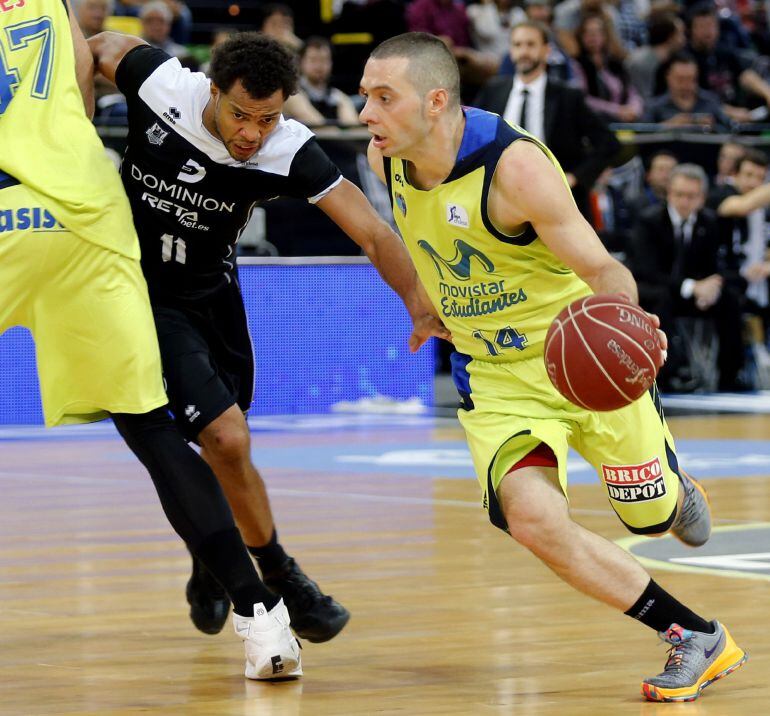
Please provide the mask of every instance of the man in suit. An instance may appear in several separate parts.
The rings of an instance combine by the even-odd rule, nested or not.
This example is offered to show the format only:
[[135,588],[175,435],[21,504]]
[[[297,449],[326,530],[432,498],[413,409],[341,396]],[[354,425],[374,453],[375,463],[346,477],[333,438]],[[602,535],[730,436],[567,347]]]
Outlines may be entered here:
[[630,204],[630,211],[633,221],[646,207],[659,205],[666,202],[671,173],[678,163],[678,158],[670,150],[662,149],[657,151],[645,161],[646,170],[645,175],[645,182],[641,192]]
[[[693,164],[680,164],[672,171],[665,204],[649,207],[641,212],[631,243],[631,267],[639,287],[640,303],[646,310],[659,314],[662,329],[671,335],[675,335],[673,320],[681,316],[705,316],[713,320],[719,340],[718,364],[720,390],[735,390],[740,388],[737,377],[743,363],[742,323],[738,297],[731,284],[725,282],[723,274],[724,268],[720,250],[720,234],[715,213],[703,207],[707,191],[707,178],[702,168]],[[660,381],[665,384],[681,366],[682,356],[673,355],[671,350],[666,370],[661,371]]]
[[498,76],[490,80],[479,93],[474,104],[478,107],[498,114],[508,121],[520,126],[544,142],[555,155],[565,172],[577,204],[583,214],[590,219],[589,193],[597,178],[620,150],[620,144],[601,118],[588,108],[581,91],[553,81],[547,76],[547,61],[550,49],[548,31],[541,23],[526,20],[512,28],[510,55],[517,69],[514,76]]

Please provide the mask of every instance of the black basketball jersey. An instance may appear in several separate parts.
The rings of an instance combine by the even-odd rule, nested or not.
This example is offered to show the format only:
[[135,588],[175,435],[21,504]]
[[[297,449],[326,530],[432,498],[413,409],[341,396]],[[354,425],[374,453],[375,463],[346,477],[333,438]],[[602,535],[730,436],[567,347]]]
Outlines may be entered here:
[[141,244],[143,268],[152,297],[202,298],[235,277],[235,244],[256,203],[282,196],[305,198],[314,203],[342,180],[340,172],[318,145],[311,131],[296,121],[282,118],[257,153],[244,163],[231,157],[222,142],[203,126],[203,112],[210,97],[210,81],[204,74],[191,72],[162,50],[143,45],[128,52],[117,68],[116,83],[127,99],[129,134],[121,172]]

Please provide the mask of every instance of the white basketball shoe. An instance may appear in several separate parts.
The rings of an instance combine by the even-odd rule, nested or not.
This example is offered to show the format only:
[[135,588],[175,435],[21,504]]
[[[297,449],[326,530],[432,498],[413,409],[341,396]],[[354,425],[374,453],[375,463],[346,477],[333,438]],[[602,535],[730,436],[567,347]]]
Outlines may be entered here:
[[290,618],[284,603],[281,599],[269,613],[261,602],[254,605],[254,616],[249,618],[233,613],[233,625],[236,633],[244,642],[246,656],[245,675],[248,679],[267,680],[295,678],[302,675],[300,645],[289,628]]

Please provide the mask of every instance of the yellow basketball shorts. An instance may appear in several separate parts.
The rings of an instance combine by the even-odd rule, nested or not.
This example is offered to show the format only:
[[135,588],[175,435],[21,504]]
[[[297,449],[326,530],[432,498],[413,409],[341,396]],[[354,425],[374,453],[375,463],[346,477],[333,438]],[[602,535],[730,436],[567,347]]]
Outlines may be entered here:
[[507,525],[497,500],[497,489],[508,471],[541,442],[549,445],[557,459],[560,485],[567,497],[567,456],[569,447],[573,448],[593,466],[606,489],[610,504],[627,528],[638,535],[665,532],[674,520],[679,486],[679,471],[674,442],[664,419],[656,389],[624,408],[609,412],[591,412],[574,405],[561,396],[549,382],[541,355],[527,360],[507,364],[472,360],[466,364],[453,360],[455,382],[462,392],[471,392],[465,406],[473,408],[459,411],[458,416],[466,434],[476,473],[484,493],[484,504],[494,525],[506,530]]
[[109,413],[143,413],[166,404],[157,339],[145,281],[138,262],[79,238],[59,224],[41,205],[35,194],[19,184],[0,190],[0,333],[15,325],[29,328],[34,338],[44,416],[47,426],[89,422],[102,419]]

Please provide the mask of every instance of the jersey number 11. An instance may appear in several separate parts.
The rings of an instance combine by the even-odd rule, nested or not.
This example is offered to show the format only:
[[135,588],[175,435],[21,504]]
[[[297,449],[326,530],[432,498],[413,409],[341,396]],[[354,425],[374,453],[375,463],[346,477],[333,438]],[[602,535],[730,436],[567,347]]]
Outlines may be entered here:
[[170,234],[165,234],[161,236],[162,246],[162,258],[163,262],[169,262],[173,260],[181,264],[186,264],[186,244],[184,240],[180,238],[176,238]]

